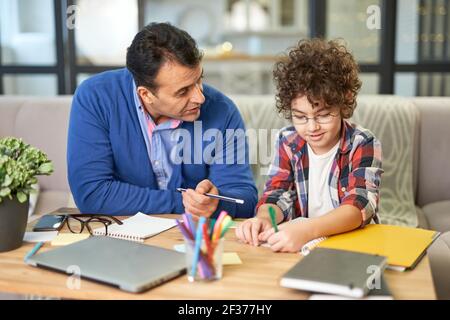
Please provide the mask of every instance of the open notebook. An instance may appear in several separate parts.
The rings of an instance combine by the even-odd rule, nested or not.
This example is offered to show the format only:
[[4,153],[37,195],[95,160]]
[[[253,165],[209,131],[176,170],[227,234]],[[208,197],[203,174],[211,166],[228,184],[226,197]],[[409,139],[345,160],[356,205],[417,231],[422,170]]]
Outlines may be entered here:
[[[139,212],[135,215],[122,221],[123,225],[113,224],[108,227],[108,236],[110,237],[139,242],[144,242],[145,239],[160,233],[176,226],[176,220],[149,216]],[[104,228],[99,228],[94,230],[93,235],[105,235]]]

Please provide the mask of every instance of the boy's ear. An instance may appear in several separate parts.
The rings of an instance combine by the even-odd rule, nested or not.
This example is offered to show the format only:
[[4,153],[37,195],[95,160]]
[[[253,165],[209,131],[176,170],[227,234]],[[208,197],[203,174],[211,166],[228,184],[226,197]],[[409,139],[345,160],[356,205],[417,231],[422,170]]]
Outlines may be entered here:
[[349,89],[349,91],[347,91],[346,95],[346,99],[351,99],[352,97],[352,93]]

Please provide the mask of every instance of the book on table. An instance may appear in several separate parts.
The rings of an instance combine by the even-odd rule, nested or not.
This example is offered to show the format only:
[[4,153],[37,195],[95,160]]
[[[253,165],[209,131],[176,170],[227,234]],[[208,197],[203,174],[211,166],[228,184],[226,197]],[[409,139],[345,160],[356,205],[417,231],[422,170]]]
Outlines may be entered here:
[[361,298],[367,295],[370,290],[373,286],[373,282],[376,278],[381,276],[387,264],[387,258],[383,256],[340,250],[324,248],[316,248],[310,254],[303,258],[287,272],[281,277],[280,286],[291,288],[314,292],[333,294],[355,298]]

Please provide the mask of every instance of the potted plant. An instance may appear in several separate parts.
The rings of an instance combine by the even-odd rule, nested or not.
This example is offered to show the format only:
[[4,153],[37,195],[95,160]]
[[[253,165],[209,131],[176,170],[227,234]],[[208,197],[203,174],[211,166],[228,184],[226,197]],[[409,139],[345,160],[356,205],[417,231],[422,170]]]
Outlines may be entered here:
[[53,165],[45,153],[25,143],[20,139],[12,137],[7,137],[0,140],[0,252],[13,250],[21,246],[26,228],[28,218],[29,194],[35,192],[32,186],[37,183],[36,175],[50,175],[53,171]]

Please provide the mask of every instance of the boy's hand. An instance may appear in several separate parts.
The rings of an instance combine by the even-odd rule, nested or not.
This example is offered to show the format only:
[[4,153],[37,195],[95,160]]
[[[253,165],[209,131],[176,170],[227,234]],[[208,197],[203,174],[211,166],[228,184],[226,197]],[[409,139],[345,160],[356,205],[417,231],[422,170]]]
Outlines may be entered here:
[[255,217],[249,219],[238,225],[235,231],[237,238],[245,243],[257,246],[259,245],[259,237],[260,233],[268,230],[272,228],[272,224],[271,223],[270,218]]
[[217,195],[219,194],[218,190],[210,180],[205,179],[197,185],[195,190],[191,189],[187,189],[187,191],[182,193],[183,203],[186,211],[196,216],[201,217],[199,216],[209,217],[216,211],[219,201],[218,199],[214,199],[204,195],[205,193],[209,193]]
[[279,225],[279,232],[275,233],[274,229],[270,228],[264,232],[259,235],[259,241],[265,241],[269,244],[271,249],[276,252],[299,252],[304,244],[311,240],[310,231],[309,223],[305,222],[301,222],[299,223],[287,223]]

